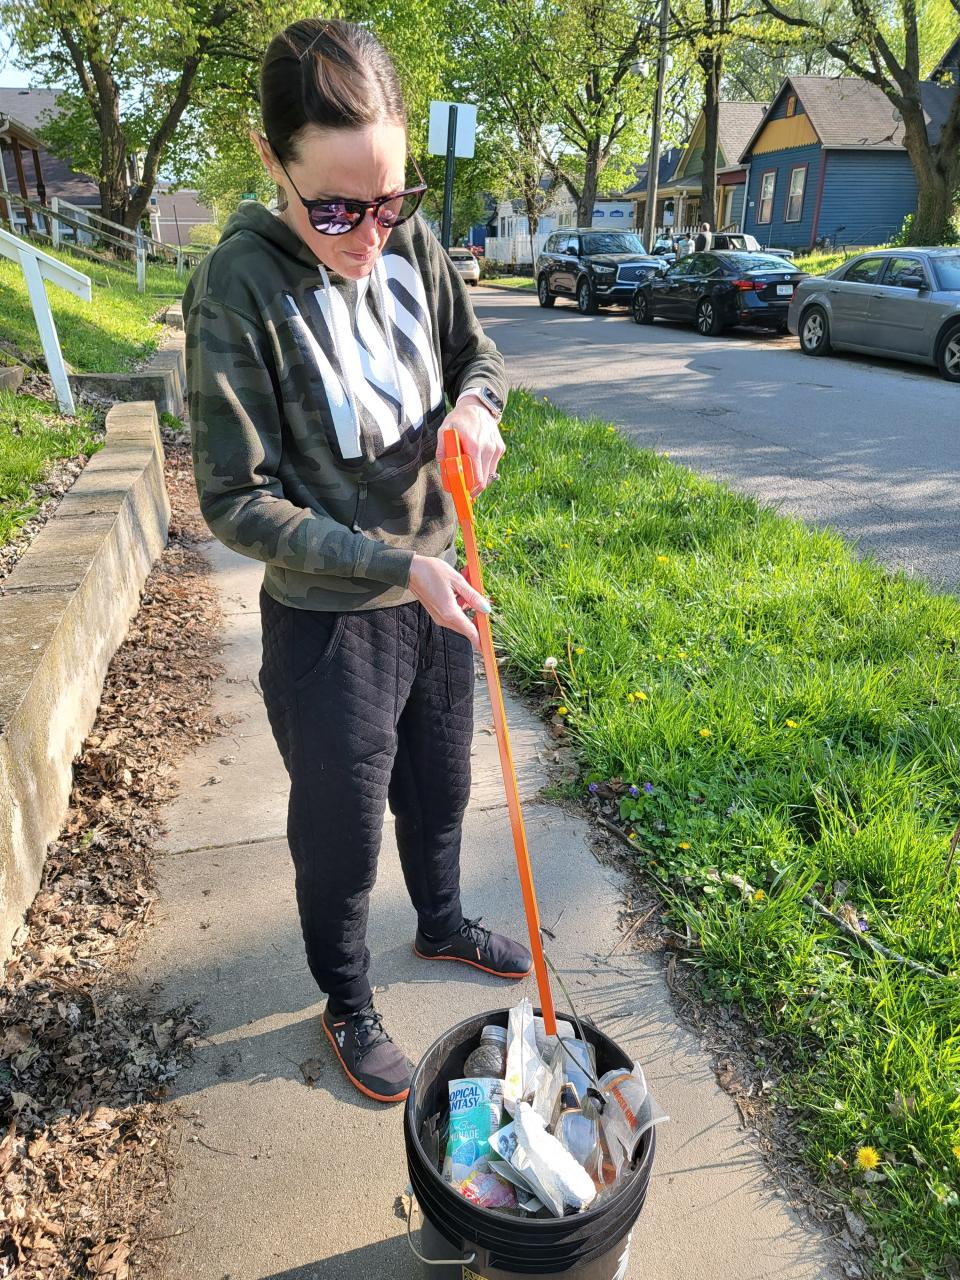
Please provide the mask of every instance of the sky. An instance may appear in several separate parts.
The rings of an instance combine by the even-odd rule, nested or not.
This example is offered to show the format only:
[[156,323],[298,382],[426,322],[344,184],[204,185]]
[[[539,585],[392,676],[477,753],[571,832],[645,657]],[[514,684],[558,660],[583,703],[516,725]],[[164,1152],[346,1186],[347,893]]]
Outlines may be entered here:
[[8,31],[0,25],[0,87],[9,88],[29,87],[30,77],[28,72],[22,70],[10,61],[5,61],[5,54],[10,42]]

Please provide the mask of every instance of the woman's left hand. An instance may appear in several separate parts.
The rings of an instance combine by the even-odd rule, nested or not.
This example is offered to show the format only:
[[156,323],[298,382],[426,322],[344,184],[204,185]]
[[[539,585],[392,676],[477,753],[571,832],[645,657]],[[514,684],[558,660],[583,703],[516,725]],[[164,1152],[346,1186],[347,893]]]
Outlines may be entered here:
[[497,423],[492,415],[479,401],[466,396],[450,412],[441,425],[438,443],[437,461],[442,463],[444,456],[444,430],[455,427],[460,438],[462,450],[471,459],[476,480],[471,496],[475,497],[484,490],[496,476],[498,463],[505,452],[505,446]]

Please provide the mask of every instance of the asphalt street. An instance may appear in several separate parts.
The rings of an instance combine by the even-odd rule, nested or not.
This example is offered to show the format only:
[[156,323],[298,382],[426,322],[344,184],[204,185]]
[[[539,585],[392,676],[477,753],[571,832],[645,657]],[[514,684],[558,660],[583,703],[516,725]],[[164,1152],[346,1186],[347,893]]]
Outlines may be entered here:
[[694,329],[659,321],[652,326],[637,326],[621,308],[584,318],[568,301],[543,310],[534,295],[479,285],[472,294],[477,315],[506,358],[511,383],[548,396],[558,406],[579,415],[596,415],[619,425],[632,440],[810,522],[837,528],[866,554],[953,591],[960,583],[960,454],[960,386],[944,382],[933,369],[846,354],[813,359],[801,355],[795,339],[735,331],[718,338],[702,338]]

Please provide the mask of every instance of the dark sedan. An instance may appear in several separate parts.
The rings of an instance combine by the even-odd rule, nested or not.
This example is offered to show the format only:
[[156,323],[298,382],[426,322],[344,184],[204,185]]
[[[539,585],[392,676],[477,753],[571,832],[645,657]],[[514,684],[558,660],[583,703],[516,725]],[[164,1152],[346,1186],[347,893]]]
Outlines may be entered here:
[[742,252],[704,252],[683,258],[663,275],[645,280],[638,287],[632,300],[632,315],[637,324],[647,324],[658,318],[695,323],[700,334],[714,336],[733,326],[750,325],[786,332],[789,305],[796,286],[805,276],[782,259],[765,254]]

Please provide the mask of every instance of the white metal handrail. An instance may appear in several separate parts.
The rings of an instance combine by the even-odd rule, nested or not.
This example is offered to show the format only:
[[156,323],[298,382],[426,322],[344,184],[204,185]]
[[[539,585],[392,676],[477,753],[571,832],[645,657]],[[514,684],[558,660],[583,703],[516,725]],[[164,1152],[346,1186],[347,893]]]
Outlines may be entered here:
[[54,386],[61,411],[71,416],[75,414],[75,406],[44,281],[48,281],[88,302],[92,300],[92,285],[89,277],[56,259],[28,241],[0,229],[0,255],[19,262],[24,275],[49,374]]

